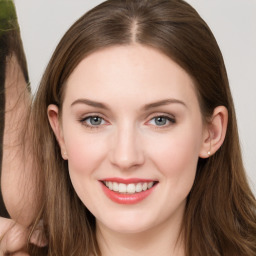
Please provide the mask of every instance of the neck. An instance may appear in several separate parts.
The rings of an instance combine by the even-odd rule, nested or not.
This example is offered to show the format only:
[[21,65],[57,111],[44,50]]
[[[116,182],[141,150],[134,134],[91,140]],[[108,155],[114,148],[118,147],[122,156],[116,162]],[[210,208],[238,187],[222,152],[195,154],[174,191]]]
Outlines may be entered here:
[[168,222],[165,222],[159,225],[148,230],[136,233],[123,233],[114,231],[109,229],[101,223],[97,222],[97,238],[102,256],[115,256],[119,255],[126,256],[139,256],[143,255],[152,256],[158,255],[165,256],[184,256],[184,245],[181,233],[181,228],[182,218],[178,219],[175,218]]

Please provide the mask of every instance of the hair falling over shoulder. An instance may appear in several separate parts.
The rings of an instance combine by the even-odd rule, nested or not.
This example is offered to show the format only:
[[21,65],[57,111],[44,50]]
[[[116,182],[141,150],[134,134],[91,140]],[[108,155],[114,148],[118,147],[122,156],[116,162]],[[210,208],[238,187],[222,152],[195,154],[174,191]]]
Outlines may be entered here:
[[153,47],[164,53],[180,65],[194,79],[203,118],[207,122],[216,106],[225,106],[229,114],[227,133],[224,143],[216,154],[207,159],[199,159],[196,178],[192,189],[187,200],[182,231],[185,243],[186,256],[239,256],[256,256],[256,208],[255,199],[249,187],[243,166],[234,107],[222,54],[214,37],[207,25],[190,5],[181,0],[109,0],[92,9],[79,19],[67,32],[61,40],[54,53],[45,72],[33,103],[31,116],[33,123],[33,140],[35,159],[35,168],[38,172],[38,189],[41,195],[42,205],[38,215],[38,220],[43,219],[47,238],[49,242],[47,255],[53,256],[70,255],[101,255],[97,242],[95,232],[95,219],[79,199],[73,188],[69,177],[67,163],[62,159],[60,149],[47,119],[47,108],[49,104],[56,104],[60,111],[65,93],[65,82],[79,62],[86,56],[102,48],[117,45],[141,44]]

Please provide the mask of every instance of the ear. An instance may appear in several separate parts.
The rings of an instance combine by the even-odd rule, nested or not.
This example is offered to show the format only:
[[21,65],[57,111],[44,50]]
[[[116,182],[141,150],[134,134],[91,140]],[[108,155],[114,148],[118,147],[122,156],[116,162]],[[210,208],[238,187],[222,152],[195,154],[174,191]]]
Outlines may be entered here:
[[222,145],[225,138],[227,128],[228,118],[228,113],[227,109],[223,106],[219,106],[214,109],[214,111],[210,121],[205,126],[204,130],[203,139],[199,156],[202,158],[206,158],[209,157],[215,153],[221,146]]
[[52,104],[50,105],[49,105],[47,110],[48,116],[49,121],[52,129],[55,135],[60,147],[62,156],[63,159],[66,160],[68,159],[67,156],[65,144],[64,138],[59,116],[59,110],[57,106]]

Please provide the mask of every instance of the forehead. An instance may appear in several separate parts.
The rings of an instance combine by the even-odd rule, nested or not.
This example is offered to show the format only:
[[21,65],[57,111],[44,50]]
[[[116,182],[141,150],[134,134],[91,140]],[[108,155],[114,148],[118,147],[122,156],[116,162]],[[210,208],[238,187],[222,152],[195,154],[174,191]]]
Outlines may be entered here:
[[179,98],[191,102],[197,100],[194,83],[190,76],[176,63],[167,56],[156,49],[150,47],[139,45],[131,45],[127,46],[115,46],[103,49],[95,52],[83,59],[74,70],[67,81],[67,85],[64,102],[74,100],[78,97],[84,97],[99,101],[109,101],[113,102],[114,98],[123,102],[132,98],[139,98],[147,103],[147,101],[161,100],[163,97],[168,98]]

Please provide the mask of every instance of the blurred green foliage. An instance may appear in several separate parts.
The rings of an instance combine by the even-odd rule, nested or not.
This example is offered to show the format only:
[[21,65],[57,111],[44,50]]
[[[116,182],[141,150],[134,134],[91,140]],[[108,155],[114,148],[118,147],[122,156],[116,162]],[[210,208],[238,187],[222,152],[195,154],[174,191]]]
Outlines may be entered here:
[[0,36],[4,34],[5,32],[19,28],[17,20],[17,18],[15,6],[12,0],[0,0]]

